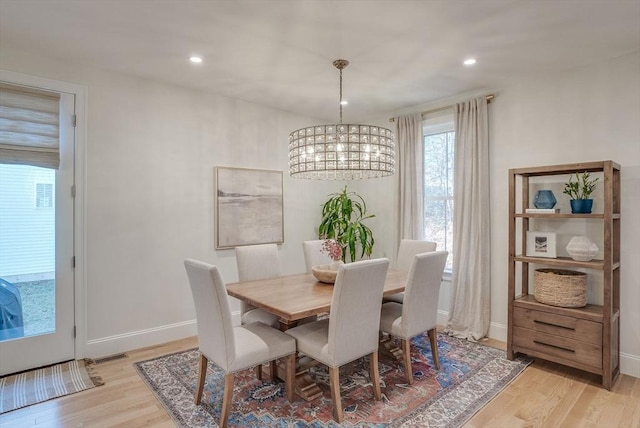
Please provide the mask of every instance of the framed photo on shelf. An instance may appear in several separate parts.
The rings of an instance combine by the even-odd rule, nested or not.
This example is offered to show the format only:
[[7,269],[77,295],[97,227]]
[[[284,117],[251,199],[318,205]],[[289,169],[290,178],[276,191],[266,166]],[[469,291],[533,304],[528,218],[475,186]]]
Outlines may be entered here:
[[283,171],[223,167],[215,167],[216,249],[232,248],[238,246],[269,243],[281,244],[284,240],[283,211]]
[[556,258],[556,233],[550,232],[527,231],[527,243],[526,250],[527,256],[535,257]]

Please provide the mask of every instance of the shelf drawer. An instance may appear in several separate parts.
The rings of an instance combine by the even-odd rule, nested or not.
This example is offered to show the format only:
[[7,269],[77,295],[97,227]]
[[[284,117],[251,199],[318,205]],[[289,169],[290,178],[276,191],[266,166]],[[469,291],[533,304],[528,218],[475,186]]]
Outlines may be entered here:
[[602,324],[597,322],[540,311],[522,308],[514,307],[514,325],[538,332],[544,333],[587,343],[598,346],[602,345]]
[[554,335],[515,326],[513,341],[516,348],[521,349],[528,349],[559,358],[578,362],[585,365],[598,368],[602,368],[602,349],[601,345],[592,344]]

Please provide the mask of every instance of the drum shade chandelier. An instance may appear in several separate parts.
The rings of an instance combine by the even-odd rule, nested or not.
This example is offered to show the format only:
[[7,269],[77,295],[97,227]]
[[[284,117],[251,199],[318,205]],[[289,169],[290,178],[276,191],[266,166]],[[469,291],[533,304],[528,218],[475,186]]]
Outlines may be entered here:
[[390,130],[378,126],[357,124],[342,124],[342,70],[350,63],[346,60],[338,59],[332,63],[340,72],[340,124],[318,125],[296,130],[289,135],[289,166],[290,176],[296,178],[330,180],[345,180],[374,178],[393,175],[395,170],[394,166],[395,150],[394,135]]

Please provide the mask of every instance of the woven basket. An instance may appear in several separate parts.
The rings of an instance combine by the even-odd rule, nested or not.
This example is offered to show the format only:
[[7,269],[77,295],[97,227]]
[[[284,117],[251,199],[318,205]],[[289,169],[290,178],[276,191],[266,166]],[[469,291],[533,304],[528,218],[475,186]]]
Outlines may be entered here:
[[586,306],[587,300],[587,293],[586,289],[587,277],[586,273],[576,271],[556,269],[536,269],[534,273],[534,297],[538,302],[554,306],[574,308]]

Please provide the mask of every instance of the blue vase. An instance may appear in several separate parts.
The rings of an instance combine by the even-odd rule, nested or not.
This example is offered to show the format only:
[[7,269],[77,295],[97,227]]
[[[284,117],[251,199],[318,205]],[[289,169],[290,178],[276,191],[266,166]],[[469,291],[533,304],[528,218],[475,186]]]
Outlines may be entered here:
[[540,190],[535,194],[533,205],[534,203],[535,208],[542,209],[549,209],[554,208],[557,202],[556,198],[551,190]]
[[571,210],[572,214],[590,214],[592,211],[593,199],[570,199]]

